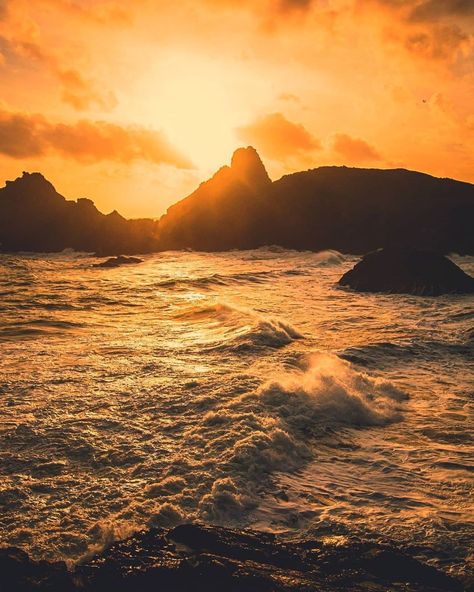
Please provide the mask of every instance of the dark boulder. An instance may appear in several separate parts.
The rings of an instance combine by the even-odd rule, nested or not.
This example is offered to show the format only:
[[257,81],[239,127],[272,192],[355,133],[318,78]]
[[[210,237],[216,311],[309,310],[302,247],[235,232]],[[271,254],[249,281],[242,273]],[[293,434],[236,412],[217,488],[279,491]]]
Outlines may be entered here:
[[118,256],[109,258],[102,262],[93,266],[96,267],[107,268],[118,267],[124,265],[143,263],[142,259],[134,257]]
[[59,562],[34,561],[23,551],[17,548],[9,547],[11,548],[0,548],[0,592],[32,592],[37,591],[60,592],[75,592],[76,590],[72,573],[68,571],[65,563]]
[[436,296],[444,294],[463,293],[474,293],[474,278],[468,275],[448,258],[438,253],[418,250],[388,248],[372,252],[368,254],[339,280],[339,284],[361,292],[403,293],[424,296]]

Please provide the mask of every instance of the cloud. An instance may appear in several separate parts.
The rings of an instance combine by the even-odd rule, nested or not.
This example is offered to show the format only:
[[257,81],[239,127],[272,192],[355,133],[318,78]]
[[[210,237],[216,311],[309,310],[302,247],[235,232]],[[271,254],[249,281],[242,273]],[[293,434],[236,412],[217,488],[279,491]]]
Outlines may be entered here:
[[182,169],[194,168],[192,163],[182,154],[172,146],[162,132],[138,126],[122,126],[102,121],[82,120],[73,124],[52,123],[40,115],[0,111],[0,153],[15,158],[38,157],[53,153],[82,162],[93,163],[106,160],[127,164],[137,160],[147,161],[156,164],[166,164]]
[[108,26],[129,26],[133,21],[133,10],[136,5],[140,6],[140,2],[137,0],[133,3],[122,0],[94,0],[90,1],[84,0],[36,0],[45,5],[49,5],[51,9],[56,12],[60,10],[64,13],[74,17],[79,17],[82,21]]
[[282,12],[286,12],[296,10],[304,11],[309,9],[312,4],[312,0],[279,0],[277,3],[277,9]]
[[0,21],[4,19],[6,17],[8,10],[8,1],[6,0],[0,0]]
[[260,118],[248,125],[237,128],[237,134],[240,140],[253,145],[267,157],[277,160],[284,160],[288,157],[321,149],[321,145],[319,141],[300,124],[294,123],[285,118],[282,113],[277,112],[260,117]]
[[[472,71],[472,60],[474,56],[474,0],[372,0],[372,11],[374,3],[390,11],[390,17],[399,19],[399,26],[391,28],[388,37],[391,41],[396,40],[411,53],[428,60],[437,61],[445,61],[448,65],[457,67],[460,74],[462,69],[466,72]],[[361,5],[361,0],[355,0]]]
[[71,106],[78,111],[84,111],[89,109],[94,106],[103,111],[111,111],[117,106],[118,102],[115,95],[112,91],[99,91],[96,86],[92,81],[85,80],[81,74],[76,70],[69,69],[60,71],[57,74],[63,86],[62,97],[63,101]]
[[346,134],[336,134],[333,146],[335,152],[347,162],[352,163],[357,163],[383,160],[381,156],[376,149],[363,140],[358,138],[354,138]]
[[452,16],[453,17],[474,17],[474,2],[471,0],[425,0],[414,4],[416,5],[411,10],[410,18],[413,20],[437,20],[441,18]]
[[411,51],[429,59],[442,60],[454,60],[458,58],[460,53],[464,51],[468,52],[472,44],[472,38],[456,25],[448,25],[444,26],[436,26],[430,30],[414,32],[406,36],[405,46]]
[[15,69],[19,67],[28,70],[37,69],[37,63],[41,64],[59,80],[62,92],[61,97],[63,101],[71,106],[77,111],[84,111],[94,108],[104,112],[113,110],[118,104],[115,94],[109,90],[99,88],[98,84],[92,80],[84,78],[80,72],[72,67],[64,68],[59,57],[42,47],[35,39],[31,39],[24,35],[19,37],[7,37],[0,34],[0,66],[6,64],[11,66]]
[[13,158],[23,158],[42,155],[45,148],[43,140],[36,130],[42,125],[44,121],[42,117],[37,115],[26,117],[20,114],[14,114],[0,111],[0,153],[7,155]]

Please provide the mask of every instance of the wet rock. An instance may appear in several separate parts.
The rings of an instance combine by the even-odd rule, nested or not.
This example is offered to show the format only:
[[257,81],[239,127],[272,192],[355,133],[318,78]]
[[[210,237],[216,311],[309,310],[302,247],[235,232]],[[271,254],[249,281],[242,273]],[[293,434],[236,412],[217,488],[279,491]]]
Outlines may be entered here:
[[26,553],[16,548],[5,548],[0,550],[0,592],[16,592],[45,591],[57,592],[64,591],[75,591],[76,589],[72,574],[67,569],[65,563],[61,562],[52,563],[44,561],[36,562],[31,560]]
[[0,591],[24,592],[31,590],[57,592],[130,592],[136,590],[143,592],[169,591],[178,592],[223,592],[302,592],[318,590],[329,592],[353,591],[434,592],[463,590],[461,583],[433,567],[427,565],[393,547],[357,540],[328,544],[319,540],[289,541],[268,533],[237,530],[193,524],[185,524],[168,531],[156,528],[141,532],[112,546],[72,572],[68,572],[63,563],[32,562],[25,553],[17,549],[0,549]]
[[112,257],[98,264],[95,264],[94,267],[110,268],[114,267],[118,267],[123,265],[143,263],[142,259],[135,257],[118,256],[116,257]]
[[435,296],[454,293],[474,293],[474,278],[468,275],[461,269],[445,256],[434,252],[415,250],[390,248],[376,251],[368,254],[339,280],[340,285],[349,287],[357,291],[367,292],[402,293],[424,296]]

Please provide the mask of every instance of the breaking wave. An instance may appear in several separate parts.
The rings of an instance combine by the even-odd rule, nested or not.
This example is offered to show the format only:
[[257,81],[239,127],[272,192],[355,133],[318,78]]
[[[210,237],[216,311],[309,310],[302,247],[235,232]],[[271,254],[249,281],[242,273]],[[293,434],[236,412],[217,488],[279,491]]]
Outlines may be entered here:
[[[193,403],[205,409],[202,421],[187,432],[184,444],[186,449],[198,446],[200,450],[198,464],[186,463],[180,476],[176,478],[176,471],[180,465],[173,465],[173,474],[146,491],[166,492],[178,505],[182,505],[182,492],[175,495],[178,490],[190,489],[202,492],[196,500],[197,505],[191,517],[218,523],[245,521],[245,515],[258,505],[258,491],[274,471],[293,471],[315,457],[318,450],[318,442],[329,433],[333,434],[348,427],[381,426],[401,420],[401,404],[408,396],[391,383],[356,371],[349,363],[327,354],[316,354],[304,359],[299,369],[276,376],[253,391],[234,397],[222,403],[217,399],[197,400]],[[213,477],[206,481],[205,477],[212,469]]]
[[170,526],[190,520],[203,520],[215,524],[240,526],[251,523],[252,512],[258,508],[262,493],[271,482],[275,472],[290,472],[300,468],[317,457],[320,444],[327,435],[332,439],[340,433],[342,443],[345,429],[369,426],[383,426],[401,419],[401,404],[408,396],[389,382],[358,372],[347,362],[328,354],[315,354],[303,359],[299,368],[276,376],[249,392],[221,398],[208,396],[197,397],[189,402],[200,420],[184,432],[181,443],[182,450],[187,452],[170,459],[170,464],[157,479],[147,483],[139,498],[135,497],[128,506],[95,527],[95,550],[112,537],[120,537],[120,533],[128,533],[144,526]]
[[223,303],[215,303],[204,306],[193,307],[175,317],[177,320],[195,323],[205,323],[208,327],[211,336],[208,345],[211,349],[253,350],[263,347],[278,348],[289,344],[295,340],[304,338],[302,334],[290,324],[284,321],[259,315],[253,311],[241,309]]

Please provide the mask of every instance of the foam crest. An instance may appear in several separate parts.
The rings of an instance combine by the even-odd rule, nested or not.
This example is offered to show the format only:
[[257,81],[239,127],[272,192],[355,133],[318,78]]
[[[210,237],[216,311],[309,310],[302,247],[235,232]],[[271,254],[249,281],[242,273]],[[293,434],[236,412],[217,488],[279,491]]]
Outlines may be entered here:
[[[295,470],[314,458],[320,441],[330,427],[332,432],[349,427],[382,426],[400,419],[400,403],[407,398],[406,394],[389,382],[358,372],[348,363],[332,355],[315,354],[304,360],[301,368],[281,375],[266,382],[254,391],[236,397],[204,415],[202,424],[189,434],[195,442],[199,436],[203,444],[203,460],[209,452],[219,461],[215,464],[222,473],[201,500],[198,511],[204,519],[220,522],[234,519],[237,512],[243,514],[258,503],[258,485],[274,472]],[[232,483],[220,480],[231,475]],[[246,491],[245,500],[239,497],[242,490]],[[226,515],[223,510],[224,506],[230,508]]]
[[243,513],[255,507],[255,500],[250,496],[242,492],[230,477],[226,477],[215,480],[213,484],[210,492],[203,497],[199,505],[199,512],[201,516],[213,522],[225,522],[231,520],[238,520]]
[[275,411],[287,424],[299,430],[311,429],[318,425],[330,423],[353,425],[381,425],[400,419],[398,403],[407,398],[406,394],[389,382],[357,372],[346,362],[336,357],[325,354],[312,355],[307,361],[304,370],[284,375],[263,385],[257,394],[264,406]]
[[346,261],[347,257],[338,251],[334,250],[325,250],[311,255],[311,261],[313,267],[318,267],[333,266],[338,265]]
[[206,306],[193,307],[175,317],[179,320],[205,324],[209,327],[208,339],[211,347],[219,349],[228,348],[235,350],[251,350],[261,347],[269,347],[278,348],[289,344],[295,340],[304,338],[302,334],[290,324],[278,319],[265,317],[253,311],[238,308],[222,303],[214,303]]

